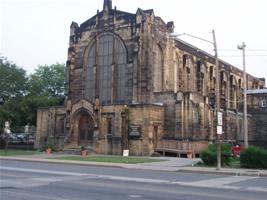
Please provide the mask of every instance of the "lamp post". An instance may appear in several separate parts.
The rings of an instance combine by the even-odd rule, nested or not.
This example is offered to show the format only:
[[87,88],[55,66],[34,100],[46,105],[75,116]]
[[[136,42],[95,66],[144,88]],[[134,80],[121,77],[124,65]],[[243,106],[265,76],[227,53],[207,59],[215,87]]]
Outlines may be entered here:
[[244,108],[243,119],[243,123],[244,139],[244,144],[245,148],[248,148],[248,137],[247,120],[247,81],[246,68],[245,55],[245,51],[246,45],[243,41],[242,45],[238,45],[237,49],[242,50],[243,56],[243,87],[244,103],[243,110]]
[[176,35],[177,36],[185,35],[193,38],[201,40],[205,42],[207,42],[213,45],[215,54],[214,57],[215,61],[216,73],[216,88],[215,92],[216,96],[216,104],[215,111],[216,115],[217,135],[217,170],[220,170],[221,168],[221,143],[222,125],[222,115],[220,111],[220,80],[219,67],[218,54],[216,38],[214,29],[213,31],[212,29],[213,40],[212,42],[208,40],[186,33],[184,33]]

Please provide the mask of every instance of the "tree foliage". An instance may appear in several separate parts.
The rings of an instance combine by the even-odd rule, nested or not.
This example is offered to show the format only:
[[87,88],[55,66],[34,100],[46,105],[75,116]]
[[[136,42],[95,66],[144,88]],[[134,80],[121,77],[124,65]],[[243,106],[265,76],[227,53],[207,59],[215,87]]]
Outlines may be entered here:
[[65,66],[62,64],[57,63],[50,66],[48,65],[39,66],[36,70],[35,73],[30,76],[29,88],[31,95],[49,96],[58,97],[64,95],[64,88],[65,70]]
[[[1,58],[0,61],[0,133],[5,121],[10,121],[13,131],[23,131],[18,128],[28,124],[32,125],[36,125],[37,109],[41,107],[44,107],[60,105],[64,102],[64,87],[65,69],[65,65],[58,63],[50,66],[48,65],[39,66],[34,73],[28,76],[25,71],[21,68],[10,62],[5,58]],[[1,102],[1,96],[5,100]]]
[[5,58],[4,57],[0,57],[0,98],[3,98],[3,100],[7,101],[13,98],[24,95],[26,91],[26,84],[27,82],[26,71],[21,68],[20,69],[17,65],[10,62]]

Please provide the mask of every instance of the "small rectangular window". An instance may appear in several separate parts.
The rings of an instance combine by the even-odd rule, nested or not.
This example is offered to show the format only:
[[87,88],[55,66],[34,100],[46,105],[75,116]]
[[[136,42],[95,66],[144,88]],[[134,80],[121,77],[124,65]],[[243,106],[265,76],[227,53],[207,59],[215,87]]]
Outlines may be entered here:
[[261,107],[267,107],[267,103],[266,100],[262,100],[261,103]]
[[187,55],[183,55],[183,67],[186,67],[187,63]]
[[114,118],[111,116],[107,116],[106,120],[107,124],[106,123],[107,127],[106,126],[107,129],[107,135],[110,136],[114,135]]

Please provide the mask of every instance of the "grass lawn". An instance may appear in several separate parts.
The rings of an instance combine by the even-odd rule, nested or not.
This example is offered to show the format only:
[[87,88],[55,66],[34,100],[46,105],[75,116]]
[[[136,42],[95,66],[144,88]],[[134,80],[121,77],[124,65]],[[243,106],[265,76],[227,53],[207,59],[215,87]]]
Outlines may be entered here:
[[0,152],[0,156],[11,156],[26,155],[31,155],[40,153],[41,152],[30,150],[10,150],[8,149],[6,153],[5,150],[1,149]]
[[131,157],[113,156],[91,156],[89,155],[88,157],[74,156],[65,157],[53,158],[52,159],[68,160],[77,161],[97,162],[116,163],[132,164],[143,163],[147,163],[164,161],[166,160],[154,159],[138,157]]

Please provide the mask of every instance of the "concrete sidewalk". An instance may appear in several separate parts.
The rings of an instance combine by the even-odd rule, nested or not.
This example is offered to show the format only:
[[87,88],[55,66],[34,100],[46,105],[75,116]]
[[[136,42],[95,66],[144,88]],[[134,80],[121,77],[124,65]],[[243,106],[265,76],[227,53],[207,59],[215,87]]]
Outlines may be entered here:
[[177,171],[182,167],[189,166],[193,166],[202,161],[200,160],[202,159],[195,158],[197,159],[178,158],[172,157],[146,157],[146,158],[158,160],[166,160],[164,161],[148,163],[131,164],[117,163],[110,163],[87,161],[81,161],[63,160],[55,159],[58,157],[67,157],[72,156],[77,157],[79,155],[74,155],[58,153],[55,153],[48,155],[44,153],[42,154],[27,155],[13,156],[0,156],[0,160],[2,159],[7,160],[28,161],[34,162],[55,163],[63,163],[70,164],[85,165],[98,166],[117,167],[133,169],[146,169],[150,170],[169,171]]
[[117,167],[131,169],[155,170],[160,171],[174,171],[196,173],[208,173],[226,175],[250,176],[263,176],[267,177],[267,170],[238,169],[230,168],[221,168],[220,170],[216,170],[216,168],[212,167],[200,167],[194,166],[201,160],[199,159],[176,158],[172,157],[148,157],[154,159],[163,159],[167,161],[149,163],[131,164],[114,163],[92,162],[81,161],[59,160],[55,159],[58,157],[70,156],[74,156],[76,155],[56,154],[57,153],[49,155],[45,154],[28,155],[18,156],[0,156],[0,160],[12,160],[34,162],[51,163],[62,164],[85,165],[92,166],[113,167]]

